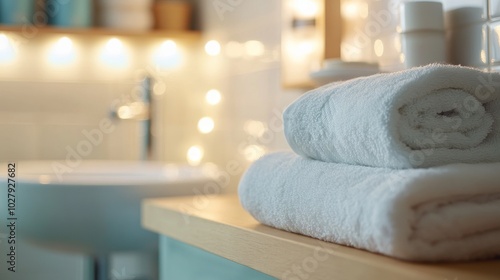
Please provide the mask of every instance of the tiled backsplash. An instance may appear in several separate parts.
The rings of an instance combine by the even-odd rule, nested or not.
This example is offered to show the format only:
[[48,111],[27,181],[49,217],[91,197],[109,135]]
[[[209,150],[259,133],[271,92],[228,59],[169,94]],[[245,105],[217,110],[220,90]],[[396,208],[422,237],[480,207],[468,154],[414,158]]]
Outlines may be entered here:
[[[281,83],[280,59],[281,19],[281,0],[256,0],[254,1],[242,1],[230,10],[221,13],[210,1],[202,1],[202,24],[205,38],[218,40],[223,48],[220,55],[206,62],[218,66],[217,71],[210,72],[209,82],[212,86],[220,89],[223,94],[223,99],[219,108],[219,118],[216,122],[219,144],[211,146],[214,153],[224,153],[219,163],[223,168],[228,162],[237,161],[242,168],[247,166],[264,152],[289,149],[283,136],[281,114],[284,108],[292,101],[299,96],[302,91],[283,90]],[[253,53],[248,51],[250,45],[260,45],[260,52]],[[235,46],[241,52],[230,52]]]
[[[200,18],[206,40],[215,39],[221,43],[222,51],[218,57],[206,57],[201,48],[184,50],[185,64],[179,69],[161,74],[167,88],[163,101],[164,109],[161,116],[165,133],[161,158],[168,161],[185,162],[187,149],[194,145],[202,145],[205,151],[205,160],[223,164],[230,158],[235,158],[246,164],[250,161],[244,156],[256,148],[268,151],[288,148],[281,131],[275,132],[272,140],[249,134],[245,127],[252,124],[266,127],[263,132],[269,135],[269,122],[301,93],[282,90],[280,80],[280,63],[281,1],[243,1],[230,10],[220,12],[208,1],[201,1]],[[108,114],[111,99],[131,89],[117,87],[124,81],[131,81],[134,69],[141,69],[150,58],[146,40],[131,41],[127,43],[134,56],[127,70],[107,69],[92,62],[98,51],[95,45],[84,38],[73,38],[82,53],[76,66],[65,68],[47,66],[42,53],[46,52],[50,41],[58,39],[42,34],[21,47],[22,55],[8,67],[0,67],[0,83],[2,94],[0,127],[4,132],[0,137],[0,143],[9,143],[0,147],[0,159],[52,159],[64,157],[68,146],[75,145],[82,136],[82,131],[94,128],[98,120]],[[379,61],[384,71],[401,69],[401,45],[397,31],[400,0],[367,1],[363,0],[343,0],[342,14],[347,19],[343,58],[347,60]],[[470,1],[443,0],[446,11],[473,5],[482,11],[480,17],[485,19],[471,32],[464,32],[462,27],[448,27],[448,36],[461,34],[454,39],[476,46],[475,56],[459,55],[462,63],[480,67],[496,69],[500,59],[499,24],[499,0],[490,0],[489,9],[486,0]],[[135,159],[139,157],[139,124],[132,122],[120,122],[116,130],[87,158]],[[222,91],[222,103],[216,106],[208,106],[203,102],[205,93],[213,87]],[[205,116],[213,117],[215,124],[214,132],[200,135],[196,128],[198,120]],[[246,55],[244,48],[247,42],[259,43],[264,51],[258,55]],[[229,45],[244,49],[238,56],[230,52]],[[484,65],[476,63],[484,61]]]
[[[176,40],[178,63],[173,66],[156,65],[157,61],[155,55],[163,49],[158,49],[166,39],[157,37],[120,37],[126,57],[126,65],[107,65],[102,58],[102,51],[112,36],[98,35],[93,37],[86,35],[68,35],[75,52],[75,60],[65,65],[58,65],[50,61],[50,50],[63,39],[62,35],[39,33],[27,39],[16,33],[6,33],[14,46],[14,58],[7,61],[0,56],[0,128],[4,132],[0,136],[0,161],[11,160],[39,159],[43,160],[64,159],[70,149],[76,149],[79,141],[86,139],[82,132],[97,128],[100,120],[109,117],[113,101],[133,94],[134,89],[139,85],[138,77],[147,74],[153,76],[162,86],[162,95],[157,97],[156,107],[162,107],[156,112],[155,121],[165,128],[155,143],[158,154],[155,158],[176,162],[187,162],[185,153],[189,146],[178,149],[182,144],[189,145],[191,131],[196,132],[196,124],[198,116],[195,102],[201,101],[207,89],[203,73],[213,70],[200,67],[203,56],[203,45],[190,41]],[[86,159],[138,160],[140,156],[141,143],[140,123],[136,121],[116,121],[113,133],[108,134],[98,146],[92,147],[92,152],[85,156]],[[5,45],[5,35],[0,31],[1,40],[0,47]]]
[[0,160],[59,159],[65,159],[71,150],[77,150],[79,142],[88,138],[84,133],[99,130],[99,123],[103,120],[109,120],[115,128],[112,133],[103,133],[102,141],[92,144],[91,151],[85,153],[85,159],[103,159],[107,158],[122,159],[137,159],[139,150],[139,137],[130,137],[130,135],[138,135],[138,122],[130,122],[110,120],[111,103],[122,95],[130,93],[135,84],[64,82],[30,82],[0,81],[2,100],[0,104],[0,128],[2,132],[0,136]]

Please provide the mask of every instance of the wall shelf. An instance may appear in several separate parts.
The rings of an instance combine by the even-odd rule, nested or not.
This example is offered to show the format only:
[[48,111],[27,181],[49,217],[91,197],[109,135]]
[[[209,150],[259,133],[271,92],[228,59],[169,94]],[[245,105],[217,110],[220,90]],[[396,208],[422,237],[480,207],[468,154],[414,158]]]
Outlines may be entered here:
[[145,228],[220,256],[280,279],[307,279],[291,273],[293,266],[304,265],[305,261],[315,256],[322,256],[317,260],[313,259],[315,266],[313,271],[307,270],[309,279],[336,279],[340,280],[363,279],[408,280],[442,280],[447,279],[490,280],[499,279],[500,271],[500,259],[471,262],[445,263],[424,263],[406,262],[361,250],[319,240],[265,226],[257,222],[242,208],[236,195],[210,196],[167,198],[149,199],[142,202],[142,224]]
[[45,26],[24,25],[18,26],[0,25],[0,32],[9,32],[25,34],[32,36],[35,34],[49,34],[72,35],[99,36],[109,36],[132,37],[164,38],[179,39],[193,41],[199,40],[201,37],[201,32],[197,31],[158,30],[142,31],[130,31],[95,27],[87,28],[65,28]]

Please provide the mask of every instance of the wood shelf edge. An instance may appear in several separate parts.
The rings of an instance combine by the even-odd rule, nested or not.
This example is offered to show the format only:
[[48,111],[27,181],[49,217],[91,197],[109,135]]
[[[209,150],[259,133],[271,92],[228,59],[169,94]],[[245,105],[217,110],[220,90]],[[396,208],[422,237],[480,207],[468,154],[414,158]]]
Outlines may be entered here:
[[5,25],[0,25],[0,32],[24,33],[30,36],[33,36],[38,33],[41,34],[60,34],[75,35],[98,36],[106,35],[107,36],[139,37],[159,37],[172,38],[196,40],[201,38],[201,32],[192,30],[183,31],[177,30],[162,30],[154,29],[147,31],[128,31],[124,30],[94,27],[88,28],[68,28],[45,26],[38,26],[26,24],[17,26]]
[[451,279],[455,276],[471,279],[494,279],[500,269],[498,260],[486,262],[440,264],[435,265],[406,262],[367,252],[360,250],[318,240],[263,226],[255,221],[238,205],[234,207],[238,201],[236,197],[216,197],[212,198],[208,207],[199,211],[194,209],[191,203],[195,198],[184,198],[152,199],[143,201],[142,210],[142,223],[144,228],[200,248],[209,252],[255,269],[275,277],[281,278],[295,265],[300,265],[315,254],[315,250],[319,250],[323,256],[329,255],[324,261],[319,262],[312,276],[316,279],[327,279],[334,275],[338,279],[369,279],[372,275],[376,275],[378,279],[410,280],[425,279],[441,280],[447,278]]

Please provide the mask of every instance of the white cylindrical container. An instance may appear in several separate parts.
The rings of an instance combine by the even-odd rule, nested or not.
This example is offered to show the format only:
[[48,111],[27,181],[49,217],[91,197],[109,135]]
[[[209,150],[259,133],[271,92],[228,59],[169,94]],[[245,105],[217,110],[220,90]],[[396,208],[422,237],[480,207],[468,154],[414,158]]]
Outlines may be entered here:
[[404,56],[404,64],[406,68],[415,67],[437,62],[446,62],[446,51],[443,10],[442,3],[438,2],[404,2],[401,6],[401,15],[400,20],[402,47],[402,53]]
[[450,63],[482,68],[488,66],[488,39],[487,35],[488,31],[486,19],[482,8],[478,7],[465,7],[456,9],[447,12],[446,17],[448,36],[448,55]]
[[109,28],[126,30],[137,31],[143,31],[151,29],[153,26],[154,20],[152,10],[153,0],[99,0],[98,3],[99,14],[98,19],[100,26]]

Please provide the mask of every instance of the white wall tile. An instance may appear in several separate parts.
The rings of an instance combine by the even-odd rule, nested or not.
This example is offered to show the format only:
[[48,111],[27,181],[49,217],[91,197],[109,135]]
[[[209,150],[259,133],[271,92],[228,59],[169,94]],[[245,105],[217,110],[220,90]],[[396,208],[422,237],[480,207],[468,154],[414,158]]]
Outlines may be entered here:
[[489,0],[489,15],[490,19],[495,19],[500,17],[500,1],[498,0]]
[[24,160],[39,157],[39,127],[34,124],[0,124],[0,161],[19,160]]
[[[275,114],[281,115],[283,109],[304,91],[298,91],[284,90],[281,84],[280,62],[281,20],[281,1],[275,0],[259,0],[255,1],[242,1],[241,5],[236,7],[231,11],[219,16],[213,7],[210,1],[203,1],[203,24],[206,28],[206,40],[213,39],[219,40],[223,48],[222,53],[216,60],[219,65],[216,69],[212,69],[211,75],[222,77],[211,83],[220,89],[223,94],[223,102],[217,106],[218,113],[216,123],[221,123],[221,128],[216,131],[203,142],[211,149],[207,153],[207,158],[214,159],[222,167],[232,160],[236,160],[244,169],[251,163],[245,157],[244,148],[250,145],[262,146],[267,152],[278,150],[289,149],[281,130],[266,135],[267,139],[260,139],[247,134],[243,129],[245,122],[250,120],[259,121],[266,125],[273,119]],[[256,40],[264,44],[265,52],[264,56],[252,57],[247,56],[235,57],[227,56],[224,48],[228,42],[234,42],[242,44],[250,40]],[[240,173],[233,181],[231,190],[235,192]]]
[[[63,82],[7,81],[0,81],[1,92],[0,99],[0,124],[8,125],[11,132],[8,136],[3,136],[3,141],[0,145],[11,145],[6,137],[17,138],[22,146],[21,150],[11,149],[9,155],[19,159],[60,159],[66,157],[66,146],[71,147],[77,145],[79,141],[85,140],[82,130],[98,129],[101,121],[110,117],[111,105],[113,101],[124,99],[129,95],[134,84],[129,82],[115,83],[89,82],[85,83],[77,82]],[[137,151],[137,141],[133,141],[136,137],[137,130],[129,130],[125,138],[123,132],[107,135],[102,144],[94,148],[88,159],[105,159],[112,155],[121,155],[120,150],[125,150],[125,155],[117,157],[123,159],[135,159],[129,151]],[[134,126],[120,122],[116,124],[118,131]],[[108,145],[108,141],[132,144],[125,149],[119,145]],[[7,154],[0,154],[0,159],[4,159]]]

